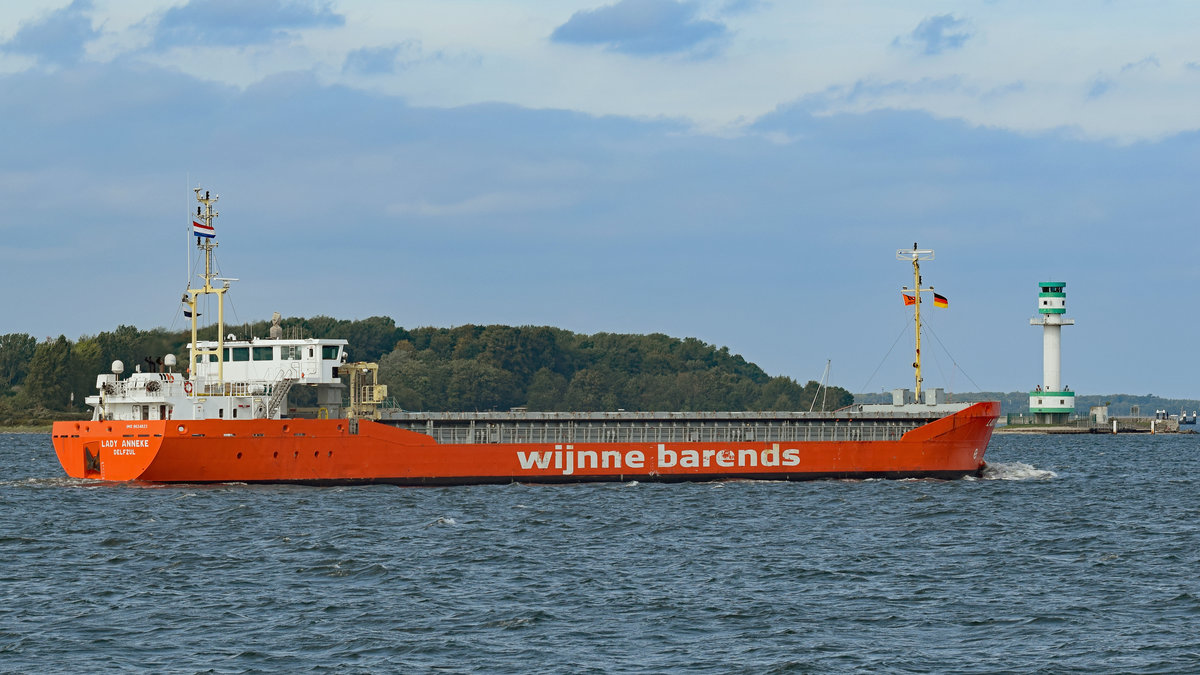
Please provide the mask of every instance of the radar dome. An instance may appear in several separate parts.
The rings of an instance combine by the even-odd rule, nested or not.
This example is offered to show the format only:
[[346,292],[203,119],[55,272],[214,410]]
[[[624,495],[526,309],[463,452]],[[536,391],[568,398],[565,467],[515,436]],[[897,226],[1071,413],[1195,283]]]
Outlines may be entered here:
[[123,362],[119,360],[115,360],[112,364],[111,369],[113,373],[119,375],[124,372],[124,366]]
[[170,367],[174,367],[177,362],[175,354],[167,354],[164,358],[163,362],[165,366]]

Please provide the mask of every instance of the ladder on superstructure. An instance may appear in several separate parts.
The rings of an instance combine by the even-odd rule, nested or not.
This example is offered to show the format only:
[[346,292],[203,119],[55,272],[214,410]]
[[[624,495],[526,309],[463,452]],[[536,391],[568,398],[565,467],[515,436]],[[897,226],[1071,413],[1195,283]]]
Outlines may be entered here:
[[273,384],[271,395],[268,402],[267,411],[268,418],[275,418],[280,407],[286,400],[292,386],[297,382],[298,378],[281,375],[279,379]]

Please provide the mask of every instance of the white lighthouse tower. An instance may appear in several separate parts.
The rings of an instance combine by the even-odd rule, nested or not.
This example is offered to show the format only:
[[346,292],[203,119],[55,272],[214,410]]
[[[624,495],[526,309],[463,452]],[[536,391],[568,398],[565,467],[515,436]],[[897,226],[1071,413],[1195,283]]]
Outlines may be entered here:
[[1031,325],[1043,327],[1043,383],[1030,393],[1030,411],[1035,417],[1035,422],[1043,424],[1064,424],[1075,411],[1074,393],[1061,384],[1061,326],[1074,324],[1074,319],[1065,319],[1065,282],[1040,282],[1038,306],[1039,316],[1030,320]]

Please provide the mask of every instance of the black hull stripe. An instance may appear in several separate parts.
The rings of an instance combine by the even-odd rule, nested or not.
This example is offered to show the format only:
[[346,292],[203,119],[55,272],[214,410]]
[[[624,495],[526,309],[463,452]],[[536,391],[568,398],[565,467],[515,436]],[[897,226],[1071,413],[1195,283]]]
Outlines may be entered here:
[[568,484],[614,482],[655,482],[662,483],[707,482],[734,480],[758,480],[800,482],[821,480],[910,479],[930,479],[953,480],[971,476],[980,477],[983,470],[973,471],[954,470],[950,471],[847,472],[770,474],[766,473],[740,474],[679,474],[657,475],[522,476],[426,477],[410,477],[355,479],[190,481],[177,481],[188,484],[211,483],[285,484],[316,486],[364,486],[369,485],[430,486],[488,485],[517,483],[528,484]]

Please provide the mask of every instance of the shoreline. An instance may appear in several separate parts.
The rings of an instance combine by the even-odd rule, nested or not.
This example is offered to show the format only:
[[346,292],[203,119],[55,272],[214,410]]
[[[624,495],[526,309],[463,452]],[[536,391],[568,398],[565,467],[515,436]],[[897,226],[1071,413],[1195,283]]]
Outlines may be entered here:
[[[1086,434],[1103,435],[1111,435],[1115,433],[1109,429],[1091,428],[1084,428],[1065,426],[1020,427],[1003,426],[1005,427],[995,427],[994,434],[1025,435],[1035,434],[1052,435]],[[1155,435],[1160,434],[1182,435],[1197,434],[1197,430],[1189,429],[1167,429],[1152,431],[1148,428],[1142,429],[1121,428],[1116,434],[1120,435],[1137,434]]]
[[1030,426],[997,426],[994,430],[994,434],[1010,434],[1014,435],[1027,434],[1086,434],[1095,433],[1089,428],[1084,428],[1065,426]]
[[24,425],[0,426],[0,434],[49,434],[52,430],[52,424],[46,424],[44,425]]

